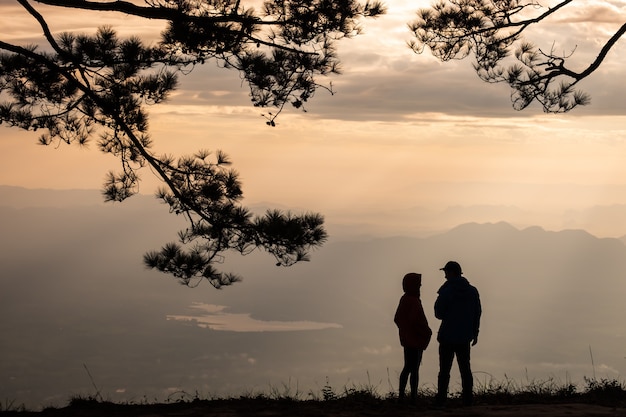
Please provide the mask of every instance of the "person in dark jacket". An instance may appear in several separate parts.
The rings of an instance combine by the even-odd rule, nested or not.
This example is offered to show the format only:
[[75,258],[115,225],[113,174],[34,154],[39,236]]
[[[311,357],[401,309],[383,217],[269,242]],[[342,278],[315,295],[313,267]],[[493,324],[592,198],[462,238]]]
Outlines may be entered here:
[[400,300],[394,317],[394,321],[398,327],[400,342],[404,350],[404,366],[400,374],[399,389],[399,400],[404,402],[407,381],[410,382],[411,403],[416,403],[419,378],[419,367],[421,363],[423,352],[427,347],[430,341],[432,333],[427,321],[420,298],[421,274],[413,273],[408,273],[403,278],[402,284],[404,292]]
[[435,317],[441,321],[437,337],[439,344],[439,362],[438,391],[435,404],[442,407],[446,401],[449,385],[451,369],[455,355],[458,364],[462,383],[462,400],[464,405],[471,405],[473,401],[473,377],[470,364],[470,346],[477,345],[482,309],[478,290],[463,276],[460,264],[454,261],[449,261],[441,270],[444,270],[446,282],[440,287],[434,307]]

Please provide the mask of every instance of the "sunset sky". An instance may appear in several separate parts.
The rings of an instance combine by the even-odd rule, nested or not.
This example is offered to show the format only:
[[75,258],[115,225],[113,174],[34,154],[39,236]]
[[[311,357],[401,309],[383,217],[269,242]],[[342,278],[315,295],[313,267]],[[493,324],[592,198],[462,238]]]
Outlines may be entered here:
[[[388,0],[386,16],[364,22],[364,35],[337,43],[344,74],[320,82],[332,82],[334,95],[320,89],[306,107],[306,112],[287,107],[273,128],[265,126],[264,110],[253,107],[238,74],[209,63],[180,78],[180,87],[166,103],[148,108],[155,152],[182,155],[205,149],[226,151],[241,177],[246,204],[260,209],[268,206],[324,213],[331,239],[308,263],[280,269],[260,255],[227,258],[226,266],[245,276],[244,282],[219,292],[207,284],[191,290],[142,265],[142,254],[174,239],[181,222],[150,198],[141,196],[121,204],[98,205],[97,191],[26,191],[5,186],[60,190],[99,190],[108,171],[120,169],[118,160],[91,147],[43,147],[36,145],[38,134],[0,126],[0,212],[0,292],[5,340],[0,348],[0,375],[1,397],[47,405],[92,388],[84,369],[87,362],[106,392],[146,399],[145,392],[170,393],[180,389],[245,389],[254,384],[310,378],[319,386],[330,375],[341,384],[370,372],[395,380],[402,356],[392,318],[401,292],[400,277],[410,270],[424,272],[423,303],[433,331],[439,326],[432,313],[442,263],[456,256],[484,299],[485,318],[476,358],[477,377],[571,377],[624,375],[623,281],[626,214],[626,38],[617,43],[600,68],[579,87],[591,95],[591,103],[566,114],[544,114],[535,105],[519,113],[512,108],[507,86],[482,83],[473,71],[471,59],[440,64],[428,51],[416,56],[406,45],[412,36],[406,25],[428,1]],[[602,1],[577,0],[526,34],[541,47],[571,55],[580,71],[594,59],[607,39],[626,21],[626,0]],[[118,14],[69,11],[33,3],[56,34],[68,30],[93,33],[98,25],[112,25],[122,36],[137,35],[147,42],[155,42],[163,26]],[[13,0],[0,0],[0,39],[21,45],[43,42],[39,25]],[[426,353],[423,374],[425,383],[436,381],[437,351],[433,344]],[[151,195],[158,185],[149,169],[143,169],[140,193]],[[592,345],[597,367],[588,366]]]
[[[625,76],[626,43],[622,41],[610,52],[601,68],[580,86],[592,96],[591,104],[564,115],[545,115],[535,107],[519,112],[512,109],[506,85],[488,85],[478,79],[471,66],[471,59],[440,64],[427,52],[417,56],[405,44],[412,38],[407,26],[417,8],[428,6],[428,1],[388,0],[388,13],[376,20],[364,21],[364,35],[338,43],[344,73],[332,79],[335,96],[320,90],[307,106],[307,113],[289,107],[279,118],[277,128],[266,128],[261,109],[252,107],[237,72],[219,69],[211,62],[182,79],[180,87],[167,103],[150,108],[152,134],[156,151],[183,154],[201,149],[222,150],[230,155],[243,181],[247,203],[267,201],[292,207],[326,211],[369,210],[410,207],[420,205],[510,204],[525,207],[551,206],[562,208],[626,203],[626,197],[609,187],[626,184],[626,164],[622,163],[626,148],[626,86],[621,81]],[[0,184],[37,188],[99,188],[108,169],[117,170],[116,160],[93,149],[35,147],[36,135],[2,127]],[[553,45],[556,51],[573,51],[581,70],[596,56],[602,43],[626,20],[626,1],[576,1],[548,22],[534,26],[527,36],[545,49]],[[87,19],[80,12],[59,10],[35,4],[48,20],[53,33],[69,29],[91,33],[95,25],[85,26],[85,21],[113,25],[122,35],[137,34],[144,39],[156,39],[161,26],[117,14],[90,14]],[[13,1],[1,0],[2,38],[21,45],[42,40],[37,24]],[[144,170],[141,193],[151,194],[156,185],[149,170]]]

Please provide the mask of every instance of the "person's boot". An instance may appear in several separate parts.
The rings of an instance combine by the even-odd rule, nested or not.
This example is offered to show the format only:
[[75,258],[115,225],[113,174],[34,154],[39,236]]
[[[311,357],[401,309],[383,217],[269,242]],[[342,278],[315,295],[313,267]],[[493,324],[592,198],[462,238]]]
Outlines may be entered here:
[[404,390],[400,390],[398,396],[398,403],[400,404],[404,404],[405,402],[405,394]]
[[435,397],[434,405],[433,403],[434,408],[441,409],[445,408],[447,393],[443,394],[442,393],[438,393]]
[[438,391],[435,397],[435,401],[434,406],[437,408],[444,408],[446,402],[449,383],[450,378],[449,375],[442,375],[441,372],[438,376]]

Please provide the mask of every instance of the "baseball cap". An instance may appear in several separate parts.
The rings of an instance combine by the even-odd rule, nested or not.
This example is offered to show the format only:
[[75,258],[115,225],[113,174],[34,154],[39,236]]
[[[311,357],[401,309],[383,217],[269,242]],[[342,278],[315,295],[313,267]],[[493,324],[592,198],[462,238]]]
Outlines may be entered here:
[[446,263],[446,265],[442,268],[439,269],[445,271],[455,272],[459,274],[462,274],[462,270],[460,265],[458,262],[454,261],[450,261]]

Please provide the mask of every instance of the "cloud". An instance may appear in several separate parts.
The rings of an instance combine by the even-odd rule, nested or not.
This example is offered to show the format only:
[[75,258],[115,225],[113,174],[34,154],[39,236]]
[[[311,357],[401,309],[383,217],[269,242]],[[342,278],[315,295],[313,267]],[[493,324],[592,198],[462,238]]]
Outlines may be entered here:
[[176,321],[189,322],[199,327],[211,329],[211,330],[241,332],[265,332],[269,331],[276,332],[292,331],[319,330],[333,328],[341,328],[341,324],[331,323],[325,323],[309,321],[265,321],[252,318],[249,313],[229,313],[225,311],[228,307],[216,305],[195,302],[191,304],[190,308],[197,311],[193,314],[187,315],[168,315],[166,319]]
[[[405,43],[413,37],[406,24],[414,18],[414,12],[420,7],[428,7],[430,2],[415,3],[398,0],[391,3],[387,14],[375,20],[367,19],[363,22],[364,34],[337,43],[337,48],[343,74],[337,77],[318,77],[318,83],[329,86],[332,81],[333,96],[321,88],[312,101],[306,104],[308,120],[317,123],[318,119],[350,121],[373,121],[402,122],[415,113],[436,112],[452,115],[469,115],[479,117],[516,117],[521,114],[512,109],[507,85],[487,85],[477,77],[472,67],[473,57],[457,62],[440,63],[427,51],[420,55],[414,54]],[[528,39],[544,49],[552,46],[566,54],[576,52],[569,62],[574,70],[582,69],[597,56],[599,48],[614,31],[614,25],[623,23],[626,12],[623,2],[581,2],[578,6],[565,8],[552,18],[523,33]],[[206,116],[234,116],[240,118],[245,114],[260,120],[260,110],[251,106],[248,89],[236,71],[219,68],[213,60],[181,78],[181,85],[168,103],[177,106],[198,106],[190,114],[202,113]],[[85,16],[98,16],[98,23],[111,25],[120,30],[120,36],[138,35],[147,42],[154,42],[162,28],[162,24],[112,13],[85,13],[60,14],[59,8],[44,7],[42,11],[56,30],[91,31],[95,28],[85,27]],[[600,76],[589,77],[581,87],[592,95],[592,105],[577,111],[596,114],[621,114],[625,87]],[[13,41],[41,42],[40,29],[24,11],[12,5],[0,5],[12,18],[7,31]],[[610,71],[611,79],[619,79],[623,69],[621,46],[617,45],[598,72]],[[540,107],[532,106],[523,112],[525,116],[541,113]],[[170,107],[154,106],[152,113],[172,111]],[[291,108],[285,113],[301,114]]]
[[558,16],[563,16],[556,22],[569,23],[612,23],[623,24],[626,13],[626,6],[618,4],[610,4],[610,2],[603,1],[599,3],[594,3],[592,2],[586,6],[581,6],[571,9],[564,9],[565,13]]
[[387,344],[386,345],[379,347],[373,347],[365,346],[361,349],[363,353],[370,355],[379,356],[389,355],[390,354],[394,352],[394,348],[391,345]]

